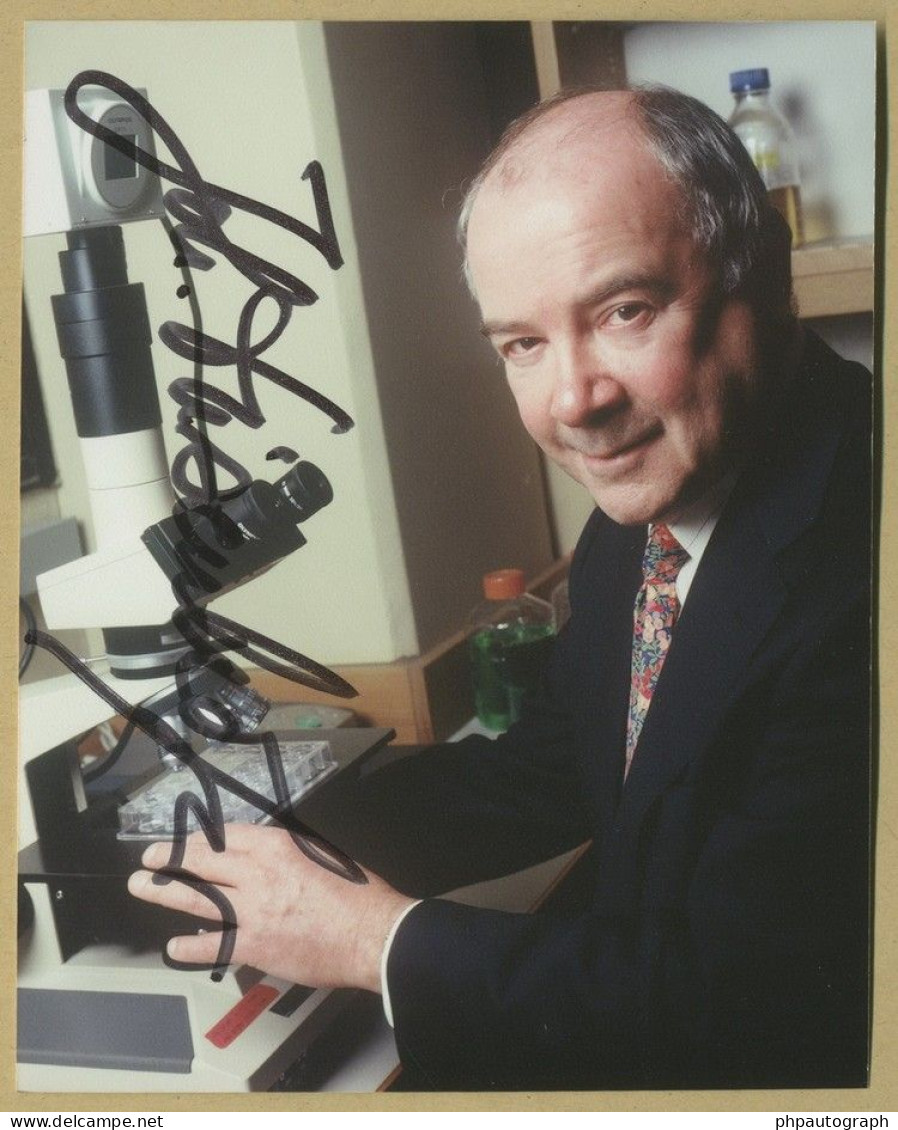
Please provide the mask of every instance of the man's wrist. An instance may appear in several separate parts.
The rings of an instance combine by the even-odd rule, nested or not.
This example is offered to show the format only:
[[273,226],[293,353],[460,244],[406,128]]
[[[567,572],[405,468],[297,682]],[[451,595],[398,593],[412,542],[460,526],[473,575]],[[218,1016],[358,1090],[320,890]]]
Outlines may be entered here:
[[369,912],[359,924],[357,939],[357,968],[359,986],[374,992],[382,992],[382,972],[384,951],[388,941],[394,934],[399,922],[412,907],[416,905],[416,900],[389,890],[373,904]]

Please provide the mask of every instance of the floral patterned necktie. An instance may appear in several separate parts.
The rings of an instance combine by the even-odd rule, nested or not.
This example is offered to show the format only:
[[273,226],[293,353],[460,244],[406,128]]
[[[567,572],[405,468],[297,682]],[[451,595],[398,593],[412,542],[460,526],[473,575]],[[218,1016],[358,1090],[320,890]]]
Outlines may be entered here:
[[643,583],[637,595],[634,611],[634,630],[629,707],[626,742],[625,778],[629,771],[641,729],[670,644],[672,631],[679,609],[676,588],[677,574],[689,557],[664,524],[652,526],[643,559]]

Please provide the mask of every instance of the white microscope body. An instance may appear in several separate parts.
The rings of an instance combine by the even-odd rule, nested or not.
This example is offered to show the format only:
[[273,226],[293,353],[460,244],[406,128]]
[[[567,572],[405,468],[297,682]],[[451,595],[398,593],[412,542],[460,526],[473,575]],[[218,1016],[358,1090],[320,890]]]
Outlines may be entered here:
[[[69,375],[97,542],[97,551],[38,577],[40,602],[48,629],[103,627],[110,661],[93,671],[128,704],[143,702],[172,687],[175,666],[192,648],[170,622],[177,603],[172,586],[171,565],[201,534],[207,516],[179,526],[162,436],[143,287],[127,282],[121,223],[162,218],[164,207],[159,179],[139,163],[75,126],[66,114],[61,90],[27,94],[25,169],[25,236],[67,232],[68,249],[60,254],[65,292],[53,300],[57,328]],[[54,880],[51,865],[45,880],[24,882],[35,912],[33,925],[19,937],[19,1008],[49,1002],[56,1017],[61,1001],[87,1007],[87,1025],[101,1025],[124,1004],[128,1029],[141,1024],[141,1009],[175,1000],[188,1028],[180,1060],[94,1062],[46,1050],[19,1058],[19,1087],[37,1091],[226,1091],[269,1088],[342,1004],[340,995],[295,988],[246,968],[232,969],[217,983],[204,971],[189,973],[165,967],[158,946],[144,946],[141,939],[74,948],[64,936],[67,900],[78,899],[81,886],[67,875]],[[33,875],[44,848],[37,826],[52,827],[59,797],[48,797],[49,816],[38,811],[42,800],[27,787],[43,757],[118,712],[75,674],[69,673],[20,688],[19,843]],[[247,538],[247,558],[216,576],[216,590],[252,574],[304,542],[295,525],[315,509],[298,514],[290,496],[310,467],[320,506],[329,501],[327,482],[317,469],[302,463],[278,484],[254,483],[244,502],[260,529]],[[89,88],[78,94],[82,110],[147,153],[153,153],[152,130],[131,105],[107,91]],[[87,805],[75,766],[66,802],[73,813]],[[154,550],[145,538],[156,530]],[[257,547],[272,535],[265,554]],[[272,1000],[291,1004],[274,1009]]]

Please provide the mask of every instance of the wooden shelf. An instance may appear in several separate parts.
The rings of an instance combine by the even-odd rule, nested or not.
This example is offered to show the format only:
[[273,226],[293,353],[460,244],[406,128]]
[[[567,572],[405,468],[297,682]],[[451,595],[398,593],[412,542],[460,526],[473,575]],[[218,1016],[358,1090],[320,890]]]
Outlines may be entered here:
[[874,302],[874,247],[872,239],[811,243],[792,254],[793,283],[800,316],[807,318],[872,311]]

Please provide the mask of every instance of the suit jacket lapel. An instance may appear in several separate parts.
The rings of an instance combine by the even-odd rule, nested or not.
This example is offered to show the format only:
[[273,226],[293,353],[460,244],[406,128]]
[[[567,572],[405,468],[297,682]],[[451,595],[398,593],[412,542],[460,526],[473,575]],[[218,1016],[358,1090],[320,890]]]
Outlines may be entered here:
[[586,783],[587,795],[594,798],[598,828],[607,827],[617,806],[622,780],[633,622],[633,604],[641,579],[641,561],[646,535],[643,527],[622,527],[599,515],[602,524],[596,538],[596,546],[588,561],[576,611],[579,653],[568,668],[577,680],[571,691],[578,704],[577,716],[583,728],[580,744],[581,770]]
[[[791,578],[782,564],[782,551],[799,537],[819,514],[845,421],[816,386],[819,379],[822,343],[808,341],[804,364],[783,404],[768,438],[735,488],[703,557],[678,624],[639,741],[617,814],[618,822],[640,820],[651,802],[710,742],[721,719],[736,696],[753,655],[773,625],[787,597]],[[800,562],[792,561],[790,571],[800,576]]]

